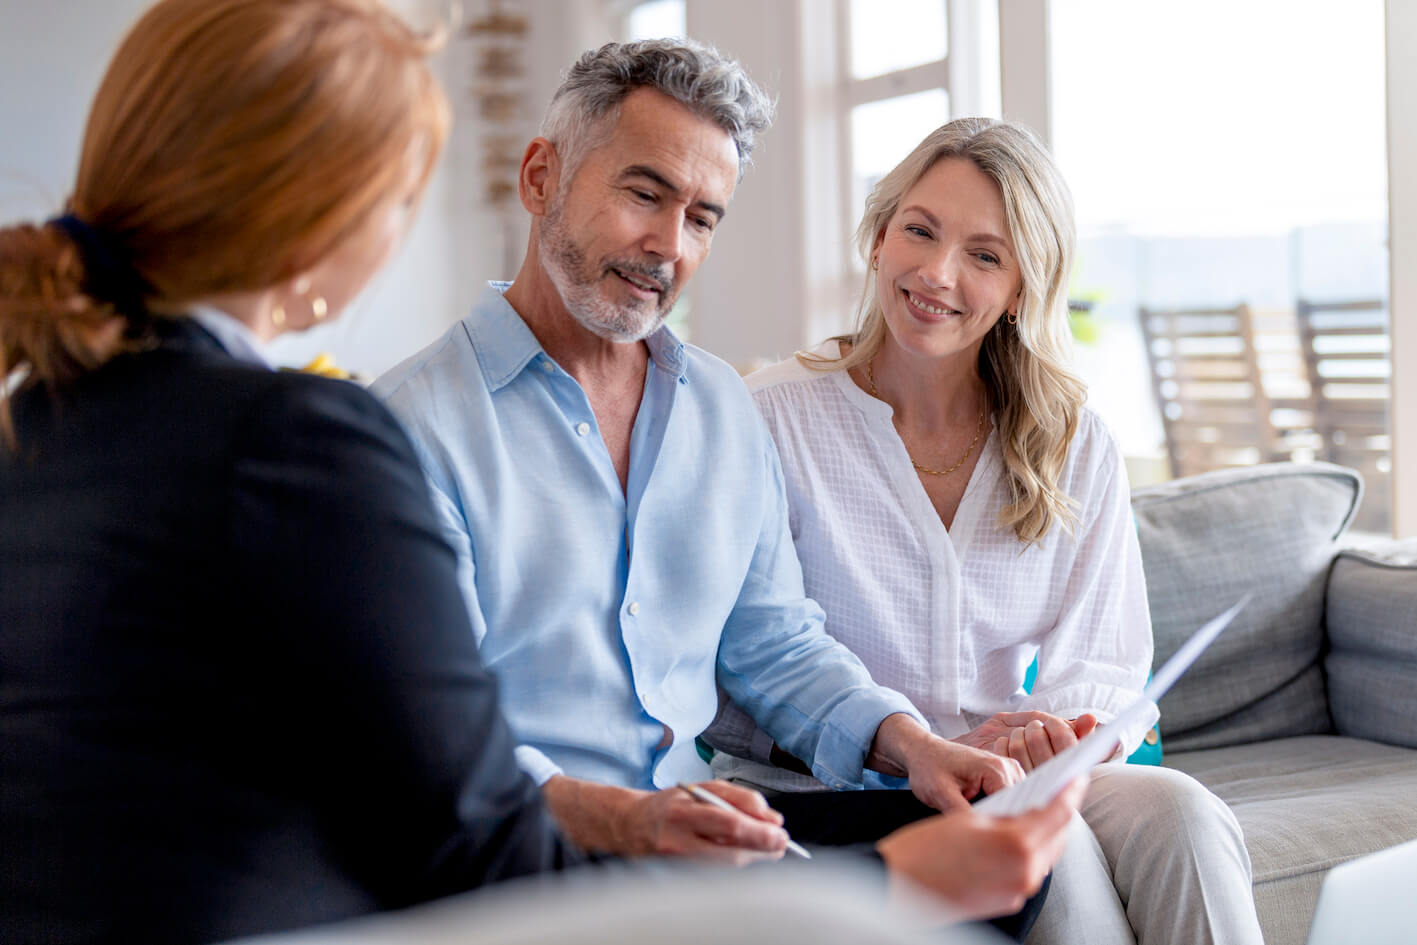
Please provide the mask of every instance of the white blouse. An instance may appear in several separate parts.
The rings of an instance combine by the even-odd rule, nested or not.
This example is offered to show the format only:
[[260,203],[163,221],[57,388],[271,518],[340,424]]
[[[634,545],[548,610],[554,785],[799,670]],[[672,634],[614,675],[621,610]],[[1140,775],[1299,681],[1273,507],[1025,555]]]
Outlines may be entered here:
[[[858,388],[845,371],[814,371],[793,358],[754,373],[746,380],[778,446],[789,500],[791,529],[809,594],[826,612],[826,629],[861,658],[877,682],[906,694],[944,738],[964,734],[997,712],[1032,708],[1069,718],[1090,711],[1105,723],[1138,697],[1150,670],[1152,638],[1142,565],[1129,502],[1129,489],[1117,442],[1094,412],[1084,408],[1060,480],[1060,488],[1075,500],[1079,520],[1071,534],[1056,523],[1041,542],[1027,547],[996,523],[1008,496],[996,433],[987,438],[951,526],[947,531],[923,487],[892,421],[892,407]],[[803,776],[743,760],[719,757],[714,772],[784,789],[813,787]],[[723,747],[742,745],[760,759],[766,739],[745,716],[730,710],[719,719],[713,739]],[[1125,754],[1133,751],[1156,719],[1155,709],[1144,722],[1121,734]],[[1024,676],[1036,652],[1040,666],[1031,696],[1023,691]],[[828,341],[815,353],[836,358],[840,345]]]

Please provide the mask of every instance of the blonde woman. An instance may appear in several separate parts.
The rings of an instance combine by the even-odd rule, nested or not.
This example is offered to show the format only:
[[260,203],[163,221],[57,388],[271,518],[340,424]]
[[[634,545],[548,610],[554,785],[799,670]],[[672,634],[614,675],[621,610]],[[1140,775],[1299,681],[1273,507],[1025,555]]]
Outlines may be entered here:
[[[1027,129],[989,119],[960,119],[933,132],[873,190],[856,238],[869,267],[858,330],[749,377],[757,405],[775,437],[785,473],[791,528],[810,595],[824,607],[828,630],[861,657],[876,680],[907,695],[942,735],[1005,755],[1030,769],[1110,719],[1141,692],[1152,654],[1146,594],[1124,470],[1115,440],[1085,402],[1085,386],[1066,369],[1070,341],[1066,297],[1075,239],[1070,195],[1049,155]],[[1179,771],[1109,763],[1098,770],[1031,941],[1259,943],[1248,860],[1238,825],[1226,805]],[[738,715],[729,713],[710,738],[758,761],[718,756],[715,772],[775,790],[821,790]],[[1117,733],[1119,759],[1136,747],[1150,723]],[[1024,674],[1036,651],[1040,667],[1031,695],[1023,691]]]

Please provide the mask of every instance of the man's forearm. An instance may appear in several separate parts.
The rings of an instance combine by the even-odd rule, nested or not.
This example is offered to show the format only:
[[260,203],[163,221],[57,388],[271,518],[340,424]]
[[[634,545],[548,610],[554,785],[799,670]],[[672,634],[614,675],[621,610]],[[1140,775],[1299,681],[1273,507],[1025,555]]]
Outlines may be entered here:
[[882,773],[908,777],[911,789],[920,800],[942,811],[968,805],[977,795],[991,793],[1019,780],[1024,771],[1016,760],[936,736],[911,715],[898,712],[884,719],[878,728],[865,765]]
[[912,717],[904,713],[895,713],[883,720],[878,728],[867,755],[864,767],[885,774],[905,778],[909,773],[909,760],[912,748],[923,740],[928,740],[929,732]]
[[629,853],[628,844],[623,834],[627,808],[636,801],[641,793],[630,789],[583,780],[557,774],[544,782],[541,789],[548,808],[566,836],[583,849],[599,852]]

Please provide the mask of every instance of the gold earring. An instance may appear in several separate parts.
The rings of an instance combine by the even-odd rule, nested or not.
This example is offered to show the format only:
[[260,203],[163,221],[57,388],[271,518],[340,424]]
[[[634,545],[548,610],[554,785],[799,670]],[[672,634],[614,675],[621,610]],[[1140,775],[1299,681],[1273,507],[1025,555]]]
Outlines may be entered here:
[[872,257],[871,263],[871,267],[872,271],[879,271],[879,257]]
[[1007,314],[1007,319],[1008,323],[1012,325],[1016,325],[1018,321],[1018,314],[1016,311],[1012,311]]
[[328,312],[328,307],[325,298],[317,295],[311,299],[311,307],[314,320],[318,322],[324,319]]
[[270,320],[275,327],[279,328],[284,326],[286,319],[286,314],[282,305],[277,304],[270,310]]

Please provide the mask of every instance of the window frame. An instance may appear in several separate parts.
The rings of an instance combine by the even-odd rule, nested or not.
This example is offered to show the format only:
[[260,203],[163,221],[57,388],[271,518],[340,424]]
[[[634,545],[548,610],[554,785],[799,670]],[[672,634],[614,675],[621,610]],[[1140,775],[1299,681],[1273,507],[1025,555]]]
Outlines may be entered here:
[[[999,14],[998,0],[936,0],[943,8],[946,31],[946,53],[944,58],[860,79],[852,74],[851,0],[834,0],[836,70],[838,75],[837,137],[839,180],[837,197],[853,232],[861,213],[854,191],[855,168],[853,159],[852,114],[856,107],[923,92],[943,90],[947,97],[947,120],[966,115],[1002,116],[997,76],[990,75],[991,57],[984,52],[985,44],[998,44],[994,30]],[[844,247],[843,272],[861,272],[864,265],[850,242]]]

